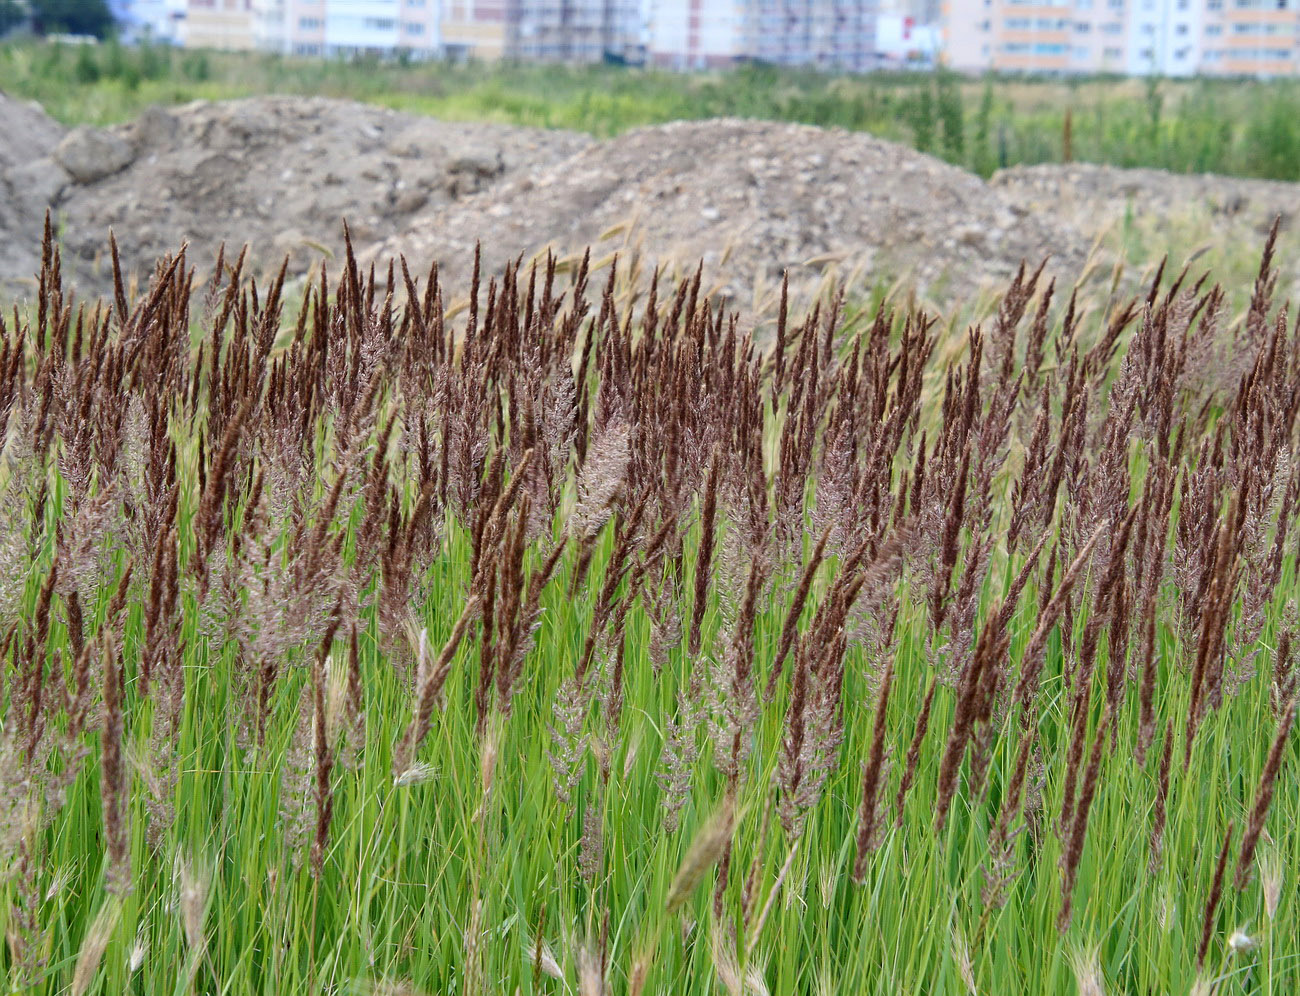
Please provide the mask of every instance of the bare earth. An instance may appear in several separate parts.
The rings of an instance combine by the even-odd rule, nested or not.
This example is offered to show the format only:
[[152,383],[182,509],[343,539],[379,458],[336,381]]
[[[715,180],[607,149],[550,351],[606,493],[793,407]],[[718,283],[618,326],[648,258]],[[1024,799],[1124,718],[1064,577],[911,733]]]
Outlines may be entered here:
[[575,133],[442,121],[327,99],[267,98],[149,110],[134,122],[109,129],[64,129],[35,106],[0,95],[0,290],[22,297],[31,291],[45,209],[52,209],[69,272],[85,294],[104,291],[110,278],[103,250],[113,229],[129,271],[144,280],[157,257],[188,242],[190,261],[205,271],[220,245],[250,244],[252,273],[265,273],[287,256],[293,277],[338,257],[345,218],[362,259],[382,262],[400,252],[422,267],[436,258],[455,288],[463,287],[475,242],[481,240],[489,269],[549,249],[565,257],[590,246],[600,262],[617,252],[626,264],[680,274],[703,260],[708,288],[740,305],[765,307],[788,269],[795,292],[806,295],[831,280],[905,286],[943,307],[1002,284],[1021,262],[1051,257],[1049,269],[1067,284],[1080,277],[1096,236],[1128,224],[1147,233],[1166,231],[1172,217],[1191,217],[1189,238],[1259,242],[1274,213],[1292,214],[1300,204],[1294,185],[1081,166],[1017,168],[985,181],[930,157],[862,133],[731,119],[642,128],[603,143]]

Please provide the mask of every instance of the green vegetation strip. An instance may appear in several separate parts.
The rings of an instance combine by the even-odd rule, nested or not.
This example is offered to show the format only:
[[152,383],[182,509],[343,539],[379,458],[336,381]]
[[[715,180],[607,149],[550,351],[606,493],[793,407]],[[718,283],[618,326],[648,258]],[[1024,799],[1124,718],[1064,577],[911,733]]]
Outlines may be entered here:
[[39,101],[65,123],[107,124],[126,120],[150,104],[274,94],[321,95],[354,99],[438,117],[582,130],[604,138],[638,126],[719,116],[737,116],[861,130],[905,143],[986,176],[1001,166],[1074,160],[1108,164],[1288,180],[1300,178],[1300,80],[970,79],[946,72],[835,76],[757,66],[721,73],[686,75],[609,66],[459,65],[438,61],[333,60],[136,47],[15,43],[0,47],[0,90]]

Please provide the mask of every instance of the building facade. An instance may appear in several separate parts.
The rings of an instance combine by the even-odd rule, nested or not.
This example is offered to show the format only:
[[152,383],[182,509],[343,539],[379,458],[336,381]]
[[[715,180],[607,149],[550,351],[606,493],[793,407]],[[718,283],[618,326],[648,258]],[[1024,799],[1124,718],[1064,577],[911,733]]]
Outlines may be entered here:
[[109,6],[123,41],[131,43],[150,42],[166,44],[180,44],[183,40],[183,30],[186,14],[186,0],[112,0]]
[[260,50],[302,55],[390,54],[405,51],[427,56],[441,52],[439,0],[187,0],[180,38],[187,47],[238,50]]
[[1217,75],[1280,76],[1300,72],[1300,0],[1020,0],[946,0],[941,16],[944,61],[955,69],[1072,74],[1110,72],[1137,75],[1157,74],[1164,76]]
[[305,55],[407,52],[419,56],[589,63],[603,60],[650,64],[680,70],[718,68],[748,61],[860,73],[881,66],[946,64],[958,70],[1064,74],[1120,74],[1281,76],[1300,73],[1300,0],[112,0],[129,37],[150,37],[201,48],[258,49]]
[[256,11],[253,0],[188,0],[182,32],[182,39],[185,47],[242,51],[253,50],[258,47],[258,36],[255,30]]
[[648,56],[651,63],[659,67],[677,70],[719,68],[732,65],[752,55],[754,30],[752,5],[742,0],[656,0],[651,5],[648,27]]
[[879,9],[875,0],[654,0],[649,21],[649,58],[653,64],[673,68],[709,68],[756,60],[781,66],[808,66],[830,70],[865,71],[879,65],[875,34]]

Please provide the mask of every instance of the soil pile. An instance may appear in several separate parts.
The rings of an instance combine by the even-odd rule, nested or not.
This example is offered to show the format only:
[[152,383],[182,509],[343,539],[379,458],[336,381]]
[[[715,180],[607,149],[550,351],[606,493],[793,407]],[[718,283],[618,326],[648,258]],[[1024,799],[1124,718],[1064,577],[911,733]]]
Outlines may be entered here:
[[[40,220],[48,204],[60,222],[66,269],[85,291],[103,290],[110,276],[104,253],[109,229],[115,233],[125,265],[146,275],[157,257],[187,242],[191,261],[203,267],[211,263],[221,242],[234,247],[250,243],[252,273],[262,272],[289,256],[291,273],[305,273],[313,261],[338,251],[345,218],[357,243],[365,246],[407,226],[417,215],[495,185],[525,164],[549,163],[568,157],[592,141],[584,135],[486,124],[445,122],[356,103],[315,98],[261,98],[219,103],[200,102],[171,109],[153,108],[129,124],[106,129],[77,128],[67,132],[45,117],[37,129],[47,140],[18,168],[42,179],[39,185],[23,189],[9,182],[8,199],[13,215],[2,220],[7,239],[39,250]],[[31,257],[3,266],[4,279],[20,281],[35,269]],[[6,154],[14,159],[29,145],[7,129]]]
[[887,283],[901,278],[932,299],[947,303],[987,286],[1002,286],[1023,259],[1034,263],[1050,253],[1054,269],[1070,279],[1081,269],[1088,239],[1047,215],[1032,213],[975,176],[907,148],[860,133],[777,123],[722,119],[645,128],[587,147],[568,160],[510,179],[490,191],[429,212],[405,232],[376,246],[374,256],[402,252],[413,258],[437,257],[457,287],[476,239],[481,239],[489,269],[549,246],[564,254],[597,244],[597,252],[636,253],[643,266],[659,266],[671,275],[693,270],[701,259],[716,292],[747,302],[773,294],[787,268],[796,289],[814,288],[828,268],[838,277]]

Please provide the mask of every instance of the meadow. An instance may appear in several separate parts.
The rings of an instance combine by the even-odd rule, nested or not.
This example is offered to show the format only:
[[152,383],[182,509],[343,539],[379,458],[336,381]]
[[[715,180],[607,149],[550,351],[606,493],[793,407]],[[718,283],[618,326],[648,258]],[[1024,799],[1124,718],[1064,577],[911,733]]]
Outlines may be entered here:
[[[1300,982],[1295,543],[1300,470],[1292,458],[1300,393],[1300,331],[1275,296],[1271,241],[1240,321],[1210,279],[1165,269],[1138,299],[1100,308],[1023,271],[980,325],[951,331],[920,311],[847,309],[837,297],[759,331],[700,295],[698,278],[675,287],[543,259],[444,290],[435,269],[362,271],[349,255],[287,313],[280,280],[253,282],[233,255],[205,275],[165,258],[142,294],[83,306],[63,288],[58,249],[50,232],[32,306],[0,324],[0,623],[5,715],[0,753],[1,966],[19,993],[913,994],[1293,993]],[[449,316],[443,302],[468,290],[469,307]]]
[[727,72],[680,74],[624,67],[456,64],[440,61],[305,58],[138,47],[13,43],[0,45],[0,90],[40,102],[55,117],[69,124],[124,122],[151,104],[278,94],[319,95],[353,99],[446,118],[575,129],[606,138],[636,126],[729,115],[862,130],[913,146],[985,176],[1004,166],[1070,160],[1286,180],[1300,180],[1300,83],[1294,80],[1042,79],[1011,77],[968,78],[951,73],[886,73],[835,76],[756,65]]

